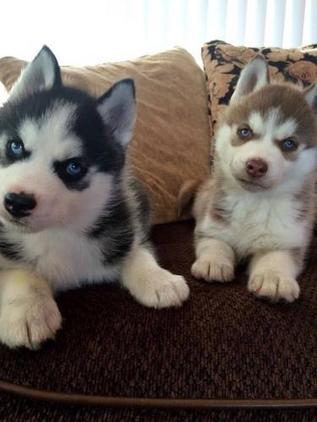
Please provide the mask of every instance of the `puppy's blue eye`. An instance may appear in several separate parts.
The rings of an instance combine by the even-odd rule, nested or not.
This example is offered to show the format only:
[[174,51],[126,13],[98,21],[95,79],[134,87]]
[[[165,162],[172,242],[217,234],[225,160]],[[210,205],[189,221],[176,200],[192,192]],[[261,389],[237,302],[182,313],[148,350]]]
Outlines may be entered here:
[[242,127],[238,129],[238,133],[239,137],[243,139],[248,138],[250,138],[253,134],[252,130],[248,127]]
[[80,162],[73,160],[75,161],[70,161],[66,166],[66,172],[71,176],[77,177],[81,175],[84,169]]
[[54,170],[67,187],[76,187],[77,183],[81,182],[87,173],[89,168],[84,160],[80,157],[75,157],[64,161],[55,161],[53,164],[53,168]]
[[296,142],[291,138],[287,138],[287,139],[282,140],[280,144],[282,151],[289,152],[295,151],[296,150],[298,146]]
[[16,158],[16,159],[24,157],[25,153],[24,145],[22,141],[20,140],[12,140],[7,143],[7,154],[12,158]]

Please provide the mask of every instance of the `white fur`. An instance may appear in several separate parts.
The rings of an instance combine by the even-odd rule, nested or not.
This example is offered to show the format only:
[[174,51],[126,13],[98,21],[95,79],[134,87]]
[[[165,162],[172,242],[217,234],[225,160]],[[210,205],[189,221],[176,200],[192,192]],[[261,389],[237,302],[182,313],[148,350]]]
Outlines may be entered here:
[[285,195],[282,199],[279,194],[275,195],[265,192],[258,193],[243,191],[233,191],[226,197],[224,204],[225,208],[231,210],[230,222],[224,226],[215,221],[207,214],[197,225],[196,232],[202,233],[209,237],[215,237],[224,241],[232,245],[239,259],[245,257],[262,249],[274,249],[279,248],[284,249],[301,247],[307,238],[306,225],[297,222],[298,212],[292,195]]
[[276,139],[281,140],[286,138],[292,135],[295,131],[297,126],[296,121],[292,118],[290,118],[281,122],[281,117],[279,108],[273,107],[268,113],[266,119],[263,119],[259,112],[252,112],[249,117],[248,121],[249,125],[253,132],[262,136],[270,140]]
[[[192,266],[191,270],[193,275],[197,278],[206,280],[207,281],[216,281],[223,282],[232,281],[234,274],[235,255],[233,249],[227,243],[222,240],[214,238],[208,238],[200,241],[196,246],[196,254],[198,258]],[[200,226],[199,230],[203,230],[205,228]],[[208,232],[203,234],[208,236]],[[211,261],[210,257],[214,257]]]
[[299,272],[299,268],[295,264],[289,252],[285,250],[273,250],[268,252],[255,254],[251,259],[250,268],[250,277],[248,283],[248,290],[260,297],[269,297],[275,300],[284,299],[289,302],[292,302],[299,297],[300,288],[296,280],[296,278]]
[[5,87],[1,81],[0,84],[0,107],[7,101],[8,97],[8,93]]
[[25,346],[34,349],[38,348],[41,342],[49,338],[54,338],[56,332],[61,326],[61,316],[52,295],[52,292],[45,279],[31,271],[27,269],[4,270],[1,274],[0,292],[1,306],[0,331],[0,340],[4,343],[11,347]]
[[173,306],[180,306],[184,300],[188,299],[189,293],[189,289],[183,277],[173,274],[159,266],[152,253],[143,247],[135,244],[124,265],[122,275],[122,283],[139,302],[146,306],[158,308]]
[[[31,193],[36,197],[37,205],[30,217],[24,218],[29,229],[36,230],[49,227],[54,228],[65,227],[80,231],[94,222],[107,202],[111,198],[112,178],[111,174],[95,173],[96,169],[91,168],[89,176],[91,180],[90,187],[82,192],[67,190],[60,179],[53,172],[52,165],[55,160],[63,160],[82,155],[81,144],[74,134],[68,133],[67,125],[73,117],[74,107],[61,104],[55,104],[54,108],[47,113],[37,122],[30,119],[25,119],[20,126],[19,133],[25,144],[25,148],[32,151],[31,158],[22,162],[18,161],[7,168],[0,168],[0,199],[8,192],[24,192]],[[3,205],[3,200],[0,201],[0,219],[6,221],[9,216]],[[2,145],[6,145],[6,140],[2,139]]]
[[315,114],[317,113],[317,85],[315,84],[311,86],[310,86],[305,96],[306,100]]
[[[27,233],[22,236],[25,257],[31,259],[35,256],[39,256],[34,269],[46,279],[55,290],[65,290],[74,287],[80,286],[84,281],[88,283],[106,281],[112,281],[119,277],[119,266],[105,267],[102,263],[102,255],[98,245],[97,241],[93,241],[82,234],[74,232],[70,228],[66,229],[43,230],[36,233]],[[16,233],[12,232],[9,238],[13,240],[21,239],[21,233]]]
[[23,141],[26,149],[34,150],[34,154],[38,154],[45,157],[47,160],[55,159],[65,159],[82,155],[81,143],[73,133],[69,133],[68,126],[73,119],[76,109],[76,105],[65,104],[62,102],[55,102],[53,107],[44,114],[37,121],[27,118],[21,123],[18,133],[20,137]]
[[316,164],[316,150],[312,149],[308,151],[303,149],[303,145],[299,145],[299,155],[296,161],[285,160],[279,148],[275,143],[276,140],[282,140],[292,135],[296,127],[296,123],[292,118],[277,124],[280,118],[278,109],[275,108],[270,110],[265,120],[256,112],[250,115],[248,123],[250,127],[260,137],[257,141],[248,142],[238,147],[232,146],[230,140],[232,136],[236,133],[237,127],[224,124],[219,130],[217,135],[216,150],[221,159],[220,164],[227,177],[231,179],[233,184],[238,185],[236,178],[239,177],[243,178],[246,174],[246,162],[251,159],[256,158],[260,158],[267,162],[268,166],[268,173],[261,179],[261,183],[267,188],[272,188],[279,192],[283,191],[292,193],[294,189],[294,184],[302,183],[303,178],[312,172]]

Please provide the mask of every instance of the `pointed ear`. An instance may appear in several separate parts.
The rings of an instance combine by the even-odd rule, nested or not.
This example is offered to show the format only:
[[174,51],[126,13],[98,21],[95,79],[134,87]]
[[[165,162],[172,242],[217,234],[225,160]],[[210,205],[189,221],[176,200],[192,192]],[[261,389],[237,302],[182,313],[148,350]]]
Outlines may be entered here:
[[132,136],[136,115],[135,88],[134,81],[131,79],[124,79],[114,84],[114,85],[102,96],[97,100],[97,109],[105,124],[111,131],[114,135],[115,139],[124,147],[128,144]]
[[22,72],[20,77],[11,89],[9,96],[9,100],[13,100],[21,98],[39,91],[52,88],[54,86],[62,85],[61,78],[60,69],[56,58],[50,49],[46,46],[44,46],[33,60],[26,67]]
[[310,107],[315,114],[317,114],[317,85],[315,84],[314,84],[310,86],[304,91],[305,98]]
[[238,81],[237,85],[233,94],[231,98],[231,102],[234,102],[239,99],[243,96],[247,95],[264,86],[269,83],[268,66],[265,60],[262,56],[258,55],[250,61],[242,71]]

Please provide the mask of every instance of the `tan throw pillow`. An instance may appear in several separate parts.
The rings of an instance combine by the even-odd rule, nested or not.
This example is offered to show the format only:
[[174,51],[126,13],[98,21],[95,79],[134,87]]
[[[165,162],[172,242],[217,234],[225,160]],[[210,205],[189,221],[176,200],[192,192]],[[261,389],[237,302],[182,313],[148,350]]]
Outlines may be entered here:
[[213,136],[216,129],[220,114],[229,102],[234,90],[241,71],[244,67],[255,55],[260,53],[267,59],[269,66],[269,73],[272,80],[279,81],[288,81],[301,84],[306,86],[317,81],[317,45],[313,45],[297,49],[265,48],[260,48],[237,47],[218,40],[204,44],[202,48],[202,56],[206,77],[207,84],[210,125],[212,134],[211,153],[211,157],[213,154]]
[[[187,51],[179,48],[157,54],[145,56],[135,60],[77,68],[68,66],[62,67],[63,83],[81,88],[96,96],[103,94],[114,82],[122,78],[131,77],[135,80],[138,110],[134,137],[130,146],[130,157],[135,173],[146,185],[152,199],[153,223],[171,222],[179,219],[177,209],[177,196],[180,188],[187,180],[203,178],[209,173],[209,165],[208,161],[210,138],[207,101],[204,73]],[[7,89],[11,88],[26,63],[16,58],[7,57],[0,59],[0,79]]]

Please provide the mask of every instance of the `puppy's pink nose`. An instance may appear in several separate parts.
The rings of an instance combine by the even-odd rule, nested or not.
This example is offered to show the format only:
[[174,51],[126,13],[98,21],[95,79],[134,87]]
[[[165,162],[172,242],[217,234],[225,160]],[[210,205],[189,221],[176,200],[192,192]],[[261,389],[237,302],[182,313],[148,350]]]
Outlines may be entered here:
[[263,160],[259,158],[253,158],[255,159],[251,159],[246,162],[246,170],[248,175],[255,178],[259,178],[264,176],[267,173],[268,167],[267,163]]

